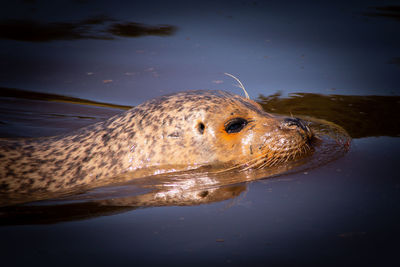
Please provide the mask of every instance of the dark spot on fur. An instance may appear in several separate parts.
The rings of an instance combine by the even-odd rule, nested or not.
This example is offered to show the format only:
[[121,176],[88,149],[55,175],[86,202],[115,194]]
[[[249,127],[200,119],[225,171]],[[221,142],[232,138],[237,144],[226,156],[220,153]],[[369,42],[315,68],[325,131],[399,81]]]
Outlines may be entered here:
[[57,152],[56,152],[51,153],[55,156],[61,156],[63,153],[59,151]]
[[15,177],[15,174],[13,170],[8,169],[6,175],[6,176],[10,176]]
[[102,168],[108,164],[103,160],[99,165],[99,168]]
[[67,174],[68,172],[69,174],[69,169],[63,169],[65,170],[61,173],[61,177],[65,177]]
[[168,135],[168,137],[173,138],[179,138],[180,137],[180,133],[175,131],[175,132],[172,133]]
[[9,184],[8,184],[3,181],[0,185],[0,191],[7,191],[9,187]]
[[77,135],[78,136],[73,137],[71,141],[76,142],[77,142],[81,141],[81,137]]
[[87,172],[82,170],[81,169],[80,174],[79,180],[81,181],[86,178],[87,174]]
[[86,155],[90,155],[92,150],[92,147],[90,147],[86,149],[85,152]]
[[105,133],[104,135],[103,133],[102,140],[105,146],[106,144],[107,146],[108,141],[109,143],[110,137],[108,134],[109,133]]
[[75,175],[78,176],[80,175],[82,167],[81,166],[77,166],[79,167],[76,169]]

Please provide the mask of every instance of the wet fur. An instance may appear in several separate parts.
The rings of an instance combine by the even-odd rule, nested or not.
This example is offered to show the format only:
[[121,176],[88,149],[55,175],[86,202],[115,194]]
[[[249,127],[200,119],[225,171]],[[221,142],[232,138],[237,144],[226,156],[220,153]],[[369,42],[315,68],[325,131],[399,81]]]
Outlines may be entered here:
[[[138,172],[150,167],[164,171],[191,169],[206,165],[222,163],[232,167],[244,166],[245,168],[266,167],[282,163],[305,153],[309,150],[307,135],[298,129],[283,126],[281,118],[264,112],[258,104],[251,100],[223,91],[187,91],[153,99],[105,121],[83,128],[75,132],[49,138],[27,139],[0,139],[0,193],[30,193],[40,191],[57,192],[81,186],[93,187],[113,182],[112,178],[127,172]],[[228,119],[235,116],[256,118],[247,130],[257,137],[257,144],[243,144],[240,134],[231,138],[219,128],[217,123],[223,124]],[[200,122],[205,124],[205,134],[200,133],[197,126]],[[276,141],[286,139],[290,141],[278,145]]]

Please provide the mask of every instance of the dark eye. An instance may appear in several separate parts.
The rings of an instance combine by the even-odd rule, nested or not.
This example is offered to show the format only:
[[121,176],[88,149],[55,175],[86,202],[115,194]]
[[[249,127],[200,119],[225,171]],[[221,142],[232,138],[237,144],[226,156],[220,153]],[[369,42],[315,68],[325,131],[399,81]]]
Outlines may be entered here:
[[248,123],[248,121],[242,118],[235,118],[229,121],[225,124],[225,131],[228,133],[237,133],[241,131]]

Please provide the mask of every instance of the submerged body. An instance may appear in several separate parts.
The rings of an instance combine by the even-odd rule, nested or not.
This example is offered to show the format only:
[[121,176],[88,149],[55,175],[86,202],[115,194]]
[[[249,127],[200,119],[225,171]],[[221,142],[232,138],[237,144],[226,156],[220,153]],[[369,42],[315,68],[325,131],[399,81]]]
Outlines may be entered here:
[[188,91],[153,99],[108,120],[81,129],[72,133],[48,138],[30,139],[0,139],[0,192],[5,193],[60,192],[82,186],[91,187],[112,183],[115,177],[125,173],[133,173],[134,178],[162,172],[186,170],[208,165],[221,165],[226,168],[239,167],[251,168],[272,166],[307,154],[310,150],[309,142],[312,137],[312,131],[300,119],[279,117],[267,113],[254,101],[224,91]]

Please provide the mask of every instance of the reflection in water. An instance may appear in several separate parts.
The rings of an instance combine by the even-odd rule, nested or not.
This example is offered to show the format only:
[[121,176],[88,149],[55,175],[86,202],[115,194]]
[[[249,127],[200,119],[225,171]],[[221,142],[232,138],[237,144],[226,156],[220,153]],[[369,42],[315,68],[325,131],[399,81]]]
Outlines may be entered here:
[[[71,199],[71,203],[64,199],[64,204],[50,202],[46,204],[22,206],[13,206],[0,208],[0,225],[42,224],[46,224],[86,219],[130,211],[138,208],[164,206],[183,206],[204,204],[222,201],[238,197],[242,193],[246,190],[246,184],[239,184],[222,187],[212,188],[206,190],[188,191],[181,191],[179,195],[172,196],[161,192],[153,192],[134,195],[112,199],[101,200],[79,201],[79,198]],[[130,186],[125,186],[125,191]]]
[[364,96],[330,95],[325,95],[304,93],[292,94],[287,98],[281,98],[279,93],[267,97],[260,96],[260,103],[267,112],[289,115],[304,115],[316,118],[319,118],[336,123],[342,127],[349,133],[352,138],[357,138],[375,136],[399,136],[400,132],[400,100],[400,96]]
[[168,36],[173,35],[177,28],[173,26],[169,25],[153,26],[141,24],[139,23],[128,22],[126,23],[115,23],[110,26],[106,31],[116,36],[127,37],[137,37],[150,35],[157,36]]
[[387,63],[391,64],[394,64],[399,66],[400,68],[400,57],[396,57],[394,58]]
[[[130,106],[119,105],[99,102],[78,98],[60,95],[36,92],[23,90],[8,88],[0,87],[0,97],[9,98],[25,99],[36,100],[51,101],[67,103],[71,103],[85,105],[89,105],[101,107],[108,107],[116,109],[123,109],[125,110],[131,108]],[[28,106],[24,108],[29,108]]]
[[14,90],[6,88],[0,88],[0,137],[37,137],[52,136],[72,131],[94,123],[102,121],[117,114],[121,113],[121,109],[127,109],[128,107],[90,101],[57,95],[39,93],[20,90]]
[[377,7],[373,7],[375,10],[375,12],[369,12],[363,13],[363,15],[371,17],[381,17],[385,18],[394,19],[398,21],[400,21],[400,6],[393,5],[391,6],[385,6]]
[[20,41],[35,42],[46,42],[58,40],[78,40],[85,39],[114,40],[115,36],[126,37],[137,37],[153,35],[154,36],[169,36],[174,34],[177,28],[175,26],[167,25],[156,26],[130,22],[115,22],[118,20],[105,16],[96,16],[77,22],[52,22],[46,23],[30,20],[6,20],[0,21],[0,39],[4,39]]

